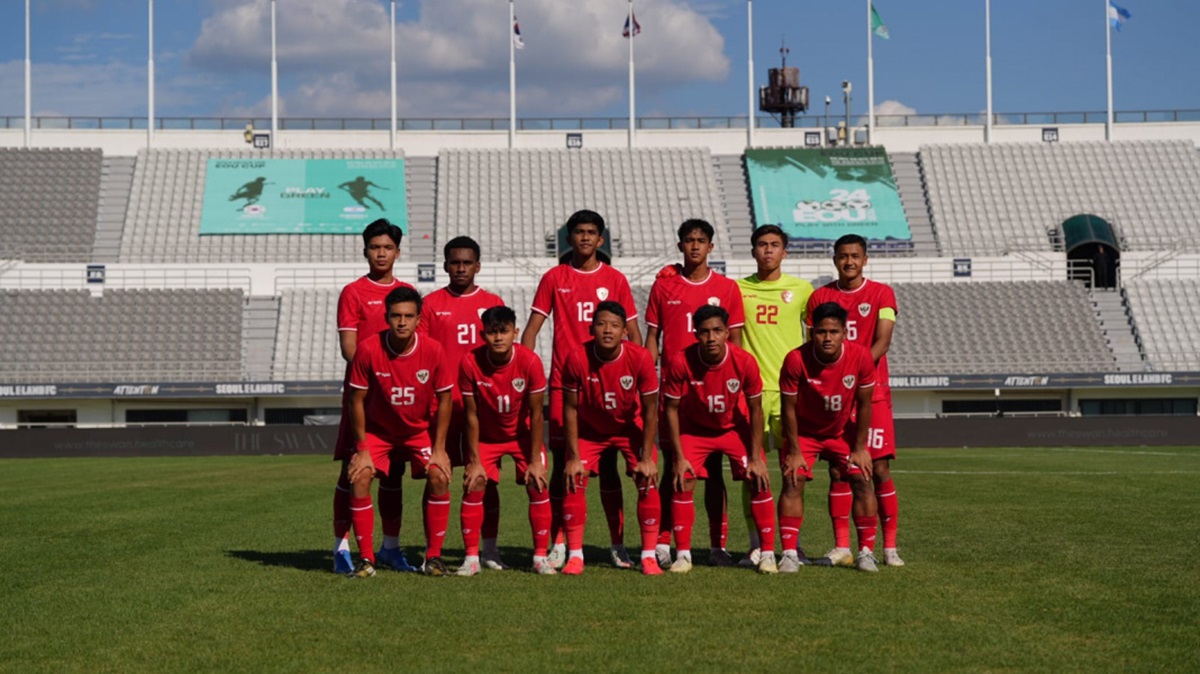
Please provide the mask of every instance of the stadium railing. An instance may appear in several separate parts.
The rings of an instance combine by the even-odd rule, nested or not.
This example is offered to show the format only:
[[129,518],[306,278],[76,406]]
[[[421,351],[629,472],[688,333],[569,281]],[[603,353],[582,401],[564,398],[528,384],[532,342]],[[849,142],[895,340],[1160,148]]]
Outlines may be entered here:
[[[104,289],[240,289],[249,294],[251,287],[251,272],[244,268],[216,268],[164,267],[142,268],[123,266],[105,267],[103,285]],[[0,275],[0,288],[25,289],[83,288],[86,284],[88,275],[87,265],[80,264],[70,267],[54,267],[24,266],[12,269]]]

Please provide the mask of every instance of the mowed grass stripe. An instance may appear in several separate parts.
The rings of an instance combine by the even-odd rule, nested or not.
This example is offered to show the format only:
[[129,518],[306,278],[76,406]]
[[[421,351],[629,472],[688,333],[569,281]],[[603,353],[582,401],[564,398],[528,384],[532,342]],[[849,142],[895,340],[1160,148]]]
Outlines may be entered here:
[[[1195,634],[1200,627],[1200,575],[1192,549],[1198,533],[1192,473],[1167,470],[1157,452],[1047,447],[1041,450],[904,450],[894,468],[901,501],[901,550],[909,566],[868,575],[841,569],[807,568],[793,576],[762,577],[746,570],[697,567],[689,576],[650,578],[608,567],[606,529],[594,481],[589,491],[588,568],[584,576],[544,578],[528,573],[529,536],[525,496],[504,470],[501,546],[515,571],[436,580],[384,571],[370,581],[349,581],[330,575],[330,498],[336,465],[318,457],[23,460],[0,462],[0,507],[11,539],[1,548],[0,669],[30,671],[404,670],[459,671],[472,666],[498,671],[686,671],[784,666],[905,671],[1018,670],[1163,671],[1195,664]],[[811,484],[802,542],[809,554],[820,555],[832,543],[825,507],[825,477]],[[408,483],[403,540],[412,557],[421,535],[419,484]],[[729,548],[744,551],[746,534],[734,489]],[[1191,468],[1200,450],[1168,449],[1170,468]],[[454,563],[461,557],[456,498],[446,556]],[[628,546],[637,548],[632,488],[626,484]],[[706,519],[698,507],[696,548],[707,545]]]

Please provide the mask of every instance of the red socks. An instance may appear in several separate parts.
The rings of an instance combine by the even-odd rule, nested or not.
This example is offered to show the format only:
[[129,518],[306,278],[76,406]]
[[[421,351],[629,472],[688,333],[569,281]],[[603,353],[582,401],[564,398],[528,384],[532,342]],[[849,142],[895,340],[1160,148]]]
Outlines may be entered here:
[[527,491],[530,497],[529,512],[529,519],[533,536],[534,556],[546,556],[548,551],[552,521],[551,500],[548,491],[535,491],[531,489]]
[[463,498],[460,520],[465,552],[467,556],[479,556],[480,534],[481,528],[484,527],[486,491],[466,492]]
[[361,498],[351,497],[349,501],[350,510],[353,527],[360,554],[362,558],[374,564],[375,558],[373,542],[374,514],[371,497],[369,495]]
[[753,520],[760,538],[761,550],[765,552],[773,552],[775,548],[775,530],[776,520],[774,500],[770,489],[759,492],[752,493],[751,507]]
[[782,548],[784,552],[797,549],[799,534],[802,525],[803,517],[795,516],[780,516],[779,521],[779,529]]
[[379,486],[377,499],[383,534],[387,536],[400,536],[403,508],[403,491],[398,482],[395,486],[386,485],[381,482]]
[[568,550],[582,550],[588,510],[586,495],[587,476],[582,481],[573,492],[569,490],[563,502],[563,524],[565,531],[566,542]]
[[855,515],[854,520],[858,535],[859,549],[865,548],[874,551],[878,521],[878,516],[859,516]]
[[677,492],[672,496],[671,505],[671,511],[676,544],[676,548],[681,551],[690,551],[692,542],[692,530],[694,525],[695,515],[693,492]]
[[481,532],[483,539],[493,540],[497,538],[500,513],[500,501],[497,484],[489,480],[483,494],[483,510]]
[[[641,548],[643,552],[653,552],[659,538],[661,514],[661,504],[656,489],[652,487],[638,491],[637,512],[641,537]],[[670,528],[666,528],[667,535],[670,536]]]
[[830,517],[832,521],[836,548],[850,548],[849,518],[852,510],[853,498],[852,490],[849,482],[843,481],[831,482],[828,500],[828,506]]
[[427,546],[426,559],[430,559],[441,556],[450,514],[450,494],[436,496],[426,493],[423,498],[424,521]]
[[896,548],[898,504],[894,483],[889,477],[888,481],[875,483],[875,489],[884,543],[884,548]]
[[615,545],[624,545],[624,525],[623,492],[619,479],[611,481],[615,484],[608,485],[602,475],[600,482],[600,495],[610,534],[610,544]]

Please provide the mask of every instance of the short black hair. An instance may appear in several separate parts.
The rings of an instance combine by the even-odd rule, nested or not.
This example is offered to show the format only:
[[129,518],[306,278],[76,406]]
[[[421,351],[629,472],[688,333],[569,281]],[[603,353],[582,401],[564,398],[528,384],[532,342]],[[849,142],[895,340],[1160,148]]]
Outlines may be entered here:
[[725,309],[719,306],[706,304],[695,311],[693,315],[692,323],[695,329],[705,322],[715,317],[720,319],[725,326],[728,326],[729,320],[729,314]]
[[576,227],[582,224],[593,224],[597,227],[599,234],[603,235],[605,231],[605,223],[604,218],[598,213],[587,209],[574,212],[567,221],[566,226],[568,235],[573,234]]
[[443,253],[444,259],[448,259],[451,250],[458,249],[468,249],[474,252],[476,262],[479,261],[481,256],[481,249],[479,244],[473,238],[466,236],[457,236],[448,241],[443,248]]
[[509,325],[516,326],[517,318],[515,311],[509,307],[501,305],[489,308],[481,315],[480,319],[485,333],[491,331],[497,330]]
[[836,320],[844,327],[846,325],[848,314],[847,310],[836,302],[826,302],[819,305],[813,310],[811,318],[812,325],[815,329],[822,322],[827,319],[832,318]]
[[419,292],[412,288],[407,286],[402,286],[394,289],[389,292],[385,299],[385,306],[389,313],[392,306],[399,303],[412,302],[416,304],[418,314],[422,311],[423,299]]
[[593,313],[592,325],[597,324],[600,312],[606,312],[611,313],[619,317],[623,323],[627,321],[627,313],[624,307],[620,303],[610,300],[599,302]]
[[715,228],[708,222],[702,219],[693,218],[685,221],[681,224],[677,231],[678,240],[682,243],[687,235],[696,230],[700,230],[706,237],[711,244],[714,240],[715,234]]
[[838,248],[848,245],[857,245],[861,247],[864,253],[866,253],[868,249],[867,239],[857,234],[846,234],[836,240],[833,249],[836,252]]
[[399,246],[403,237],[403,230],[398,226],[393,224],[385,218],[380,218],[367,225],[362,234],[365,247],[369,245],[371,240],[379,236],[385,235],[392,239],[395,244]]
[[758,240],[767,235],[778,235],[781,239],[785,250],[789,242],[789,237],[778,225],[772,224],[766,224],[758,227],[754,230],[751,236],[751,241],[752,247],[757,245]]

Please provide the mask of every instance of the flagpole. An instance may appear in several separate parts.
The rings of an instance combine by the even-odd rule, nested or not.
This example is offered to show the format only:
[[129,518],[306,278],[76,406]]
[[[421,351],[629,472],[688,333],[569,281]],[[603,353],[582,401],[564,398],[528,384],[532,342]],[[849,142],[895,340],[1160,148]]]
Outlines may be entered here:
[[155,115],[155,79],[154,56],[154,0],[148,0],[148,32],[149,36],[148,47],[148,78],[147,82],[148,90],[147,140],[147,148],[153,147],[154,137]]
[[509,57],[509,96],[510,100],[509,113],[509,149],[515,147],[516,123],[516,66],[515,61],[516,39],[516,25],[515,4],[514,0],[510,0],[510,11],[508,27]]
[[748,64],[748,131],[747,146],[753,149],[755,141],[755,110],[756,106],[753,43],[753,0],[748,0],[747,9]]
[[628,145],[632,150],[635,140],[635,76],[634,53],[634,43],[637,33],[634,17],[634,7],[633,0],[628,1],[629,53],[629,124]]
[[992,68],[991,39],[990,0],[985,0],[985,29],[986,35],[985,39],[986,51],[986,114],[984,135],[986,144],[991,142],[993,130],[993,91]]
[[272,134],[271,147],[275,148],[278,143],[278,83],[276,29],[276,0],[271,0],[270,15],[271,41],[271,94]]
[[[872,0],[867,0],[867,10],[868,74],[868,121],[866,139],[869,146],[873,141],[873,132],[875,124],[874,101],[874,76],[873,53],[872,6]],[[852,143],[851,129],[847,128],[847,143]]]
[[394,152],[397,142],[397,72],[396,49],[396,0],[391,0],[390,7],[390,89],[391,107],[390,130],[390,147]]
[[25,5],[25,59],[24,70],[25,98],[24,143],[27,148],[31,146],[32,127],[31,100],[31,54],[30,41],[31,35],[30,0],[26,0]]
[[1107,87],[1107,105],[1105,129],[1105,137],[1106,141],[1112,141],[1112,135],[1114,118],[1113,105],[1113,71],[1111,47],[1111,30],[1110,7],[1110,0],[1104,0],[1105,9],[1106,45],[1106,65]]

